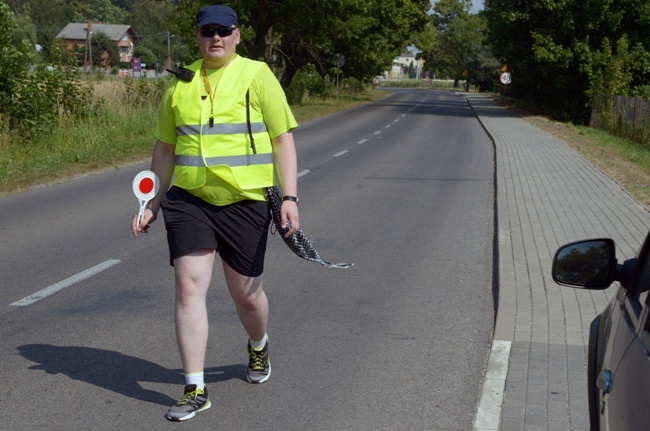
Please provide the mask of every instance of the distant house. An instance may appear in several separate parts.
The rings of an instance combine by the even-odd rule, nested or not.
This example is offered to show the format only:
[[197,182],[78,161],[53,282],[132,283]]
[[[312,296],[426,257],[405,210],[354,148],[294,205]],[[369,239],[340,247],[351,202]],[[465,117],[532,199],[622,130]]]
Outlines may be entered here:
[[73,49],[75,46],[80,48],[85,49],[89,34],[104,33],[108,38],[116,43],[119,49],[120,62],[131,62],[133,57],[134,42],[138,37],[130,25],[113,25],[97,23],[93,23],[90,21],[87,23],[70,23],[55,37],[63,39],[67,42],[69,49]]
[[416,59],[416,55],[410,52],[407,52],[394,58],[391,68],[387,75],[388,78],[399,79],[416,78],[420,80],[424,63],[423,59]]

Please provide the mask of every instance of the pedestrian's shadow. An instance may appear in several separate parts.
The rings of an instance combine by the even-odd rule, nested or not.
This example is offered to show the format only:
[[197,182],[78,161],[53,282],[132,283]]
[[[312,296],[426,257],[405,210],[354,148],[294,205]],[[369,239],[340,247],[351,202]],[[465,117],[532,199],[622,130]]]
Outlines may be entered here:
[[[113,351],[95,348],[72,346],[55,346],[47,344],[29,344],[17,347],[20,355],[37,364],[28,368],[35,370],[42,370],[49,374],[62,374],[76,380],[83,381],[114,392],[136,399],[150,402],[155,404],[170,405],[177,401],[164,394],[143,388],[139,382],[148,382],[182,384],[181,370],[164,368],[152,362]],[[205,377],[206,383],[216,383],[232,379],[243,379],[245,367],[242,363],[226,366],[209,368],[205,370]]]

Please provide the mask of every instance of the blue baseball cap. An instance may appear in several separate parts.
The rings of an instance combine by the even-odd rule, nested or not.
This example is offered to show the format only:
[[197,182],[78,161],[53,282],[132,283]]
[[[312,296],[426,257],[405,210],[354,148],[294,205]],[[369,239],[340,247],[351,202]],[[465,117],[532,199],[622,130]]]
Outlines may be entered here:
[[237,15],[235,11],[228,6],[222,5],[213,5],[202,8],[197,14],[196,23],[197,29],[209,24],[217,24],[226,27],[232,27],[233,25],[237,26]]

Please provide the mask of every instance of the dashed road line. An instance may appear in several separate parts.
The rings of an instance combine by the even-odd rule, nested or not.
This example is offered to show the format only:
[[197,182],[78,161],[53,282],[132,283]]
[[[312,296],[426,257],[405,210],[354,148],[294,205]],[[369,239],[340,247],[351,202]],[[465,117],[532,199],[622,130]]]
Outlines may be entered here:
[[121,262],[121,260],[109,260],[104,262],[86,270],[64,280],[43,289],[33,294],[11,304],[13,306],[25,306],[30,305],[55,293],[63,289],[99,273]]
[[348,151],[349,150],[344,150],[340,152],[333,155],[333,157],[339,157],[347,153]]

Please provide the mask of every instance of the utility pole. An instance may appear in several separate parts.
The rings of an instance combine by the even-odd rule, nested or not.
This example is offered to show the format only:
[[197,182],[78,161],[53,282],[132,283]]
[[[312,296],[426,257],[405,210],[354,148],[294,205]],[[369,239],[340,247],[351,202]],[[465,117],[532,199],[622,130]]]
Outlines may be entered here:
[[88,32],[87,45],[89,49],[90,65],[90,70],[91,76],[93,72],[93,68],[92,47],[92,21],[88,19]]
[[89,29],[87,28],[85,28],[86,34],[85,52],[84,63],[84,70],[87,74],[88,63],[88,59],[89,39]]
[[168,69],[171,69],[172,65],[171,54],[171,41],[170,43],[171,38],[169,30],[167,30],[167,35],[168,51],[168,55],[165,66],[167,70]]

